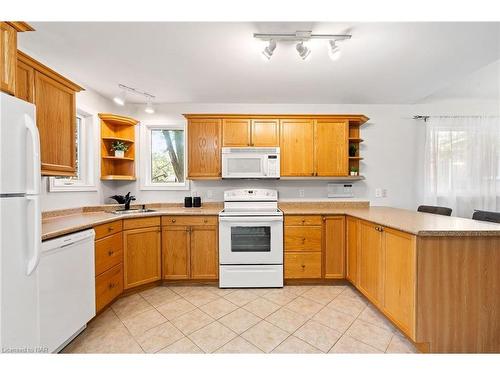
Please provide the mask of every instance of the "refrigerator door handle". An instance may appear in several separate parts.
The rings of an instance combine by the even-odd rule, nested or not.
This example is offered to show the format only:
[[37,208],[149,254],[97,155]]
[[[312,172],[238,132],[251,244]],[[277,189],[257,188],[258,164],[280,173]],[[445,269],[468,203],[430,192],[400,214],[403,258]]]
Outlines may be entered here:
[[27,114],[25,114],[24,117],[26,127],[31,136],[32,144],[32,170],[33,174],[32,179],[33,184],[32,188],[27,188],[27,194],[32,194],[36,195],[40,193],[41,178],[40,175],[40,163],[41,165],[40,156],[40,146],[39,133],[37,128],[32,118]]
[[27,263],[27,270],[26,272],[29,277],[37,267],[40,260],[41,248],[41,226],[40,207],[39,196],[26,196],[26,199],[33,202],[30,206],[32,211],[32,218],[34,227],[33,230],[33,245],[32,243],[33,254]]

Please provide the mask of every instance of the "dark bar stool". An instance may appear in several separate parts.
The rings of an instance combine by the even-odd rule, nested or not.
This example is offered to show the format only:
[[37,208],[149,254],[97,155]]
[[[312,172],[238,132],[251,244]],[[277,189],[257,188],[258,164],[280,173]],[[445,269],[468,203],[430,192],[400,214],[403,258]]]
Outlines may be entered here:
[[452,210],[451,208],[435,206],[420,205],[417,209],[418,212],[423,212],[441,215],[447,216],[451,216]]
[[472,216],[472,219],[477,220],[491,222],[496,223],[500,223],[500,212],[494,212],[478,210],[475,210]]

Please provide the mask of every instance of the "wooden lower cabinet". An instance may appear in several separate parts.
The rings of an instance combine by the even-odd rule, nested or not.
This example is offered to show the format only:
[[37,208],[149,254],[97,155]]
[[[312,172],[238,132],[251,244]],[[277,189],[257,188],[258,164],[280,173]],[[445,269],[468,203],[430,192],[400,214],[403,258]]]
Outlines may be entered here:
[[163,226],[162,229],[163,279],[170,280],[184,280],[188,279],[197,280],[217,280],[219,267],[218,260],[218,240],[217,217],[203,216],[169,216],[162,219]]
[[345,279],[345,220],[344,216],[324,217],[324,235],[325,239],[324,250],[324,279]]
[[123,230],[124,263],[124,289],[128,289],[156,281],[161,279],[161,231],[159,226],[127,230]]
[[382,249],[382,232],[378,231],[379,226],[373,223],[362,220],[359,222],[360,240],[359,260],[360,264],[359,269],[359,280],[358,287],[374,304],[381,304],[382,298],[382,284],[383,280],[382,273],[382,262],[383,258]]
[[286,252],[284,257],[285,265],[285,279],[317,279],[321,278],[321,260],[322,256],[321,252],[299,253],[294,253]]
[[120,263],[107,271],[96,277],[95,282],[96,304],[96,312],[100,311],[117,297],[123,292],[123,263]]
[[346,219],[346,278],[352,283],[356,285],[358,282],[358,256],[359,244],[358,233],[359,219],[348,216]]

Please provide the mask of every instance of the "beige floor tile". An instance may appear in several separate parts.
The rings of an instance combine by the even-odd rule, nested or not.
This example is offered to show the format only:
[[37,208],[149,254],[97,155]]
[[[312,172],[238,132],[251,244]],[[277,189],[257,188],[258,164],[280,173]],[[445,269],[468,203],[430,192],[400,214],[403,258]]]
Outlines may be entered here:
[[348,297],[341,294],[332,300],[327,306],[328,307],[347,314],[357,317],[366,307],[367,303],[358,299]]
[[242,336],[237,336],[226,344],[217,350],[216,353],[221,353],[248,354],[252,354],[263,353],[261,350],[241,337]]
[[285,306],[286,308],[307,317],[311,317],[324,307],[323,305],[306,298],[300,296],[286,305]]
[[287,285],[285,286],[284,286],[283,290],[287,292],[290,292],[298,296],[306,292],[307,291],[313,287],[310,285]]
[[325,307],[314,316],[313,320],[318,322],[331,328],[341,333],[344,333],[356,318],[352,316],[327,307]]
[[237,290],[239,289],[224,288],[220,288],[216,286],[211,286],[213,287],[209,287],[205,290],[207,290],[219,296],[224,296]]
[[167,321],[165,317],[156,310],[149,310],[144,312],[123,320],[123,323],[134,337],[140,336],[141,335],[148,330],[163,323]]
[[305,354],[315,354],[322,353],[320,350],[294,336],[290,336],[273,350],[272,353]]
[[405,338],[395,334],[393,336],[389,345],[387,348],[386,353],[418,353],[418,351],[415,347],[409,340]]
[[158,306],[157,309],[160,313],[168,319],[172,320],[187,313],[196,309],[197,307],[182,298],[177,299],[177,300]]
[[101,353],[105,354],[112,353],[144,353],[141,347],[124,326],[123,327],[105,330],[107,329],[85,331],[74,340],[65,349],[64,353]]
[[354,299],[358,299],[362,301],[366,302],[367,300],[357,289],[352,286],[348,286],[342,291],[341,295],[345,297],[349,297]]
[[283,330],[265,321],[261,321],[261,322],[244,332],[241,336],[248,341],[256,346],[260,349],[267,353],[269,353],[289,336],[289,334]]
[[194,292],[198,292],[204,289],[204,286],[198,285],[170,285],[169,288],[171,290],[177,294],[184,297],[186,295],[190,294]]
[[187,301],[198,307],[205,305],[221,297],[209,291],[205,290],[200,290],[198,291],[194,291],[183,296]]
[[278,310],[266,318],[266,322],[267,321],[290,333],[294,332],[308,320],[308,318],[284,307]]
[[273,291],[280,290],[282,289],[280,288],[248,288],[246,290],[251,292],[261,297]]
[[346,334],[375,348],[381,351],[385,351],[389,344],[393,335],[392,331],[387,330],[365,322],[358,320],[356,320],[346,332]]
[[266,299],[262,298],[259,298],[254,300],[243,306],[244,309],[251,312],[257,316],[263,319],[280,308],[280,306]]
[[343,335],[330,351],[329,353],[347,353],[345,354],[363,353],[382,354],[382,352],[351,337],[347,335]]
[[342,335],[341,333],[333,329],[314,321],[310,321],[306,323],[295,332],[294,335],[295,336],[319,349],[326,354],[329,351]]
[[87,324],[87,330],[96,329],[103,329],[101,328],[111,329],[123,326],[123,324],[111,308],[108,308],[97,316],[92,321]]
[[397,331],[396,327],[386,318],[373,306],[370,304],[359,314],[358,319],[376,326],[393,331],[393,332]]
[[209,324],[215,320],[209,316],[209,315],[198,309],[196,309],[185,314],[175,319],[171,320],[172,323],[186,335],[188,335],[201,328]]
[[137,338],[138,342],[146,353],[154,353],[167,346],[175,342],[184,337],[181,331],[176,328],[171,322],[166,322],[147,331]]
[[213,301],[207,304],[200,307],[201,310],[205,312],[213,318],[218,319],[225,315],[226,315],[235,310],[239,307],[223,298],[218,299]]
[[256,324],[262,320],[255,315],[246,310],[240,308],[231,313],[219,319],[219,323],[220,322],[238,334],[240,334]]
[[234,304],[240,307],[258,298],[258,296],[254,293],[248,290],[242,289],[240,289],[236,291],[228,294],[223,297],[228,300]]
[[204,352],[190,340],[186,337],[181,339],[161,350],[156,353],[160,354],[203,354]]
[[157,307],[161,305],[175,300],[181,297],[167,287],[163,286],[159,286],[154,288],[149,289],[142,292],[140,294],[145,300],[155,307]]
[[189,335],[189,338],[199,347],[206,353],[211,353],[218,349],[233,339],[236,335],[233,331],[229,329],[220,323],[216,321],[212,323]]
[[277,289],[271,291],[265,295],[263,297],[273,302],[282,306],[286,305],[287,304],[297,297],[297,295],[286,289]]
[[333,299],[341,293],[343,289],[339,289],[339,287],[333,286],[313,286],[313,287],[301,295],[301,296],[312,300],[323,305],[325,305],[332,301]]
[[143,312],[153,309],[153,306],[151,305],[143,298],[138,294],[134,294],[118,299],[111,307],[116,314],[121,320],[126,319]]

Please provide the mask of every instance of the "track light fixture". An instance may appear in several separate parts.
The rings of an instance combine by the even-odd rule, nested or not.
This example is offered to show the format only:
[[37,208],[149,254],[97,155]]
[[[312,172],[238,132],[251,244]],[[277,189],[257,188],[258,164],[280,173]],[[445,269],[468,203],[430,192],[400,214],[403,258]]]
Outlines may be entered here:
[[304,42],[300,41],[302,42],[297,43],[296,48],[297,51],[300,57],[304,60],[306,60],[308,56],[309,56],[311,52],[309,48],[305,45],[304,46]]
[[121,90],[121,94],[113,98],[113,101],[117,104],[121,106],[125,106],[126,100],[125,102],[126,93],[131,93],[142,96],[146,98],[146,105],[144,109],[146,113],[151,114],[155,113],[154,107],[152,102],[155,96],[151,94],[122,84],[118,84],[118,86]]
[[348,34],[312,34],[312,31],[297,31],[294,33],[254,33],[254,38],[264,40],[270,42],[261,53],[268,59],[270,59],[275,49],[278,42],[297,42],[296,49],[300,57],[304,60],[310,55],[311,51],[305,43],[312,39],[325,39],[329,41],[329,50],[328,48],[329,55],[333,60],[337,60],[340,56],[340,49],[337,43],[339,41],[351,39],[352,35]]
[[263,56],[269,60],[270,60],[271,57],[276,47],[276,41],[272,39],[270,39],[268,44],[264,49],[262,52]]

